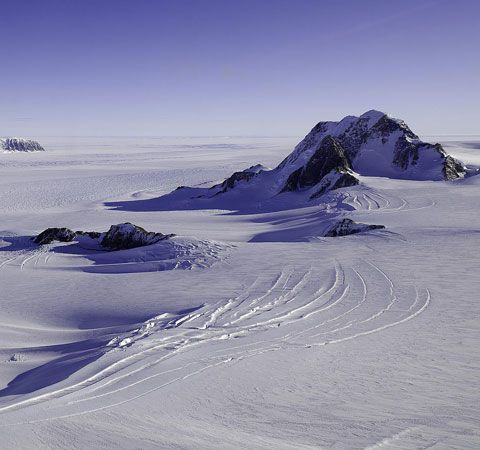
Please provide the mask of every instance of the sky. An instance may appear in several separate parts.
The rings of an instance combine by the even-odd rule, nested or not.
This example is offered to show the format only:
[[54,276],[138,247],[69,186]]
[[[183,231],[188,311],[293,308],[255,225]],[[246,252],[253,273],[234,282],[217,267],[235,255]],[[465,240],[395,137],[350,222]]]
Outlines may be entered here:
[[480,134],[480,0],[411,0],[396,1],[374,0],[158,0],[0,0],[0,136],[302,136],[321,120],[337,120],[346,115],[358,115],[370,109],[378,109],[405,120],[417,134]]

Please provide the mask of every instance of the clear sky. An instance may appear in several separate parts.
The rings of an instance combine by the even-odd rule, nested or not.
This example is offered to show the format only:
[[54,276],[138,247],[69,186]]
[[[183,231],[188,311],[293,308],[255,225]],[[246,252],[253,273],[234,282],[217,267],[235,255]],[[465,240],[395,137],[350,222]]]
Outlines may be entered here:
[[480,134],[480,1],[474,0],[155,0],[0,0],[0,135],[38,136],[49,135],[304,135],[317,121],[338,119],[349,114],[357,115],[369,109],[380,109],[405,120],[418,134]]

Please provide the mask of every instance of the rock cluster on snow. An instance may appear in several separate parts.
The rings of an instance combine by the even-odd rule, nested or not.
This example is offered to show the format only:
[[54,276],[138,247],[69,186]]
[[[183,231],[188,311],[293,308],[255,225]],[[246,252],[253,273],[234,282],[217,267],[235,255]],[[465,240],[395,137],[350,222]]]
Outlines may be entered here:
[[174,236],[174,234],[170,234],[166,235],[161,233],[152,232],[148,232],[144,229],[131,223],[122,223],[124,224],[112,225],[108,231],[103,237],[100,243],[104,247],[113,250],[127,249],[132,248],[149,245],[153,244],[162,240],[168,239]]
[[20,138],[16,138],[8,138],[0,139],[0,149],[6,152],[26,152],[45,151],[45,149],[37,142],[33,140],[29,140]]
[[48,244],[52,243],[53,241],[66,242],[70,242],[74,240],[76,236],[76,233],[70,229],[66,228],[48,228],[42,232],[33,239],[34,242],[41,245]]
[[324,236],[327,237],[333,237],[344,236],[358,233],[376,229],[382,229],[386,228],[382,225],[378,225],[359,223],[347,218],[345,218],[337,222],[331,227],[327,231]]
[[173,234],[165,234],[153,232],[149,232],[139,226],[129,223],[122,223],[124,224],[112,225],[106,233],[77,231],[73,231],[67,228],[49,228],[45,230],[32,240],[39,245],[49,244],[55,241],[64,242],[71,242],[78,236],[87,236],[93,239],[99,240],[99,244],[103,247],[110,250],[117,250],[134,248],[153,244],[162,240],[168,239],[176,235]]

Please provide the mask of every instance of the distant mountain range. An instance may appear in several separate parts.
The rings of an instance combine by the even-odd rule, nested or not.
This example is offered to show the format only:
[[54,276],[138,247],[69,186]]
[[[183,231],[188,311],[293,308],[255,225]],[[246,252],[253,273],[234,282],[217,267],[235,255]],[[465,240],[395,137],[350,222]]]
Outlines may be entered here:
[[7,152],[25,152],[46,151],[37,141],[12,137],[10,138],[0,138],[0,150]]

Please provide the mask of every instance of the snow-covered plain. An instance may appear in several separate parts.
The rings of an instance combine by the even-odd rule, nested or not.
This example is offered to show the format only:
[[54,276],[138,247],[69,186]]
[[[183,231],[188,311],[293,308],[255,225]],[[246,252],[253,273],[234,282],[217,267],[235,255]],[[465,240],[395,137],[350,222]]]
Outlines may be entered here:
[[[480,340],[478,294],[480,290],[480,175],[450,182],[395,180],[377,177],[361,177],[362,185],[342,189],[340,213],[360,222],[385,225],[386,229],[332,239],[321,237],[324,207],[314,201],[311,206],[268,212],[191,209],[177,211],[158,206],[155,199],[181,185],[208,185],[256,163],[272,168],[291,152],[297,138],[45,138],[39,140],[47,152],[0,154],[0,448],[225,448],[324,448],[335,449],[380,448],[480,448]],[[67,227],[77,230],[100,231],[121,222],[131,222],[153,231],[178,234],[176,238],[146,247],[116,252],[101,252],[81,242],[36,246],[29,238],[48,227]],[[448,152],[471,166],[480,166],[480,137],[425,137],[430,142],[441,141]]]

